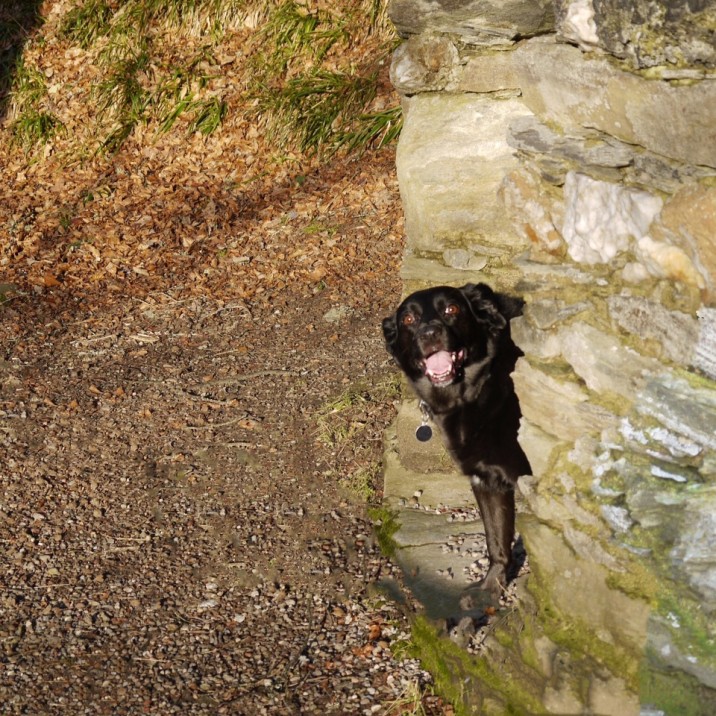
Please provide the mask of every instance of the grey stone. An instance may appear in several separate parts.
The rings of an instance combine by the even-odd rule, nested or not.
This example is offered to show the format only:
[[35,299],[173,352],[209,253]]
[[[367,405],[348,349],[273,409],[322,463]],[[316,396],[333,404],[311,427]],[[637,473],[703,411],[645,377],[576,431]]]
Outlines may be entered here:
[[629,144],[640,145],[651,151],[688,164],[716,167],[716,124],[712,121],[716,110],[716,82],[706,81],[685,85],[674,85],[660,80],[648,80],[620,69],[604,57],[585,55],[577,48],[555,43],[553,38],[533,38],[514,50],[524,100],[528,107],[545,122],[554,123],[568,133],[586,128],[596,129]]
[[599,433],[606,428],[616,424],[617,420],[615,415],[603,408],[589,402],[586,392],[575,384],[558,380],[531,366],[525,359],[521,358],[518,362],[513,377],[524,418],[545,432],[563,440],[574,440],[588,433]]
[[699,490],[685,501],[683,527],[670,554],[678,570],[684,574],[692,588],[700,595],[704,609],[708,612],[716,612],[716,488]]
[[561,332],[562,354],[575,371],[591,390],[601,393],[611,393],[619,396],[622,400],[633,402],[640,387],[644,384],[646,374],[661,370],[661,364],[655,360],[645,357],[626,347],[614,336],[602,332],[584,323],[579,322],[564,328]]
[[611,505],[602,505],[600,509],[603,517],[614,531],[619,532],[627,532],[633,524],[633,521],[630,517],[627,508]]
[[[675,669],[692,675],[701,682],[712,689],[716,689],[716,669],[710,664],[701,663],[700,659],[684,652],[683,648],[678,645],[672,633],[674,628],[678,631],[680,625],[666,624],[664,618],[655,615],[649,620],[647,635],[649,651],[657,657],[662,669]],[[703,711],[696,712],[705,714],[712,713],[711,704],[702,703]]]
[[662,354],[670,360],[682,364],[689,364],[693,356],[699,333],[697,322],[691,315],[681,312],[669,310],[660,304],[639,296],[614,295],[607,299],[610,316],[620,327],[637,336],[643,341],[655,341],[659,344]]
[[482,270],[487,265],[487,258],[483,256],[476,256],[470,251],[463,249],[446,249],[443,253],[443,259],[446,265],[456,269],[478,271]]
[[459,60],[457,48],[447,37],[436,36],[430,33],[411,37],[406,41],[397,47],[393,55],[390,71],[391,82],[398,92],[408,95],[423,91],[435,91],[445,89],[450,80],[451,72]]
[[613,138],[596,132],[585,131],[569,135],[559,134],[533,116],[520,117],[511,123],[507,139],[508,144],[518,150],[530,154],[540,154],[549,155],[552,161],[556,158],[582,168],[597,167],[619,168],[628,166],[633,162],[635,153],[633,149]]
[[323,320],[328,323],[339,323],[343,320],[351,316],[354,312],[352,308],[344,305],[340,305],[332,308],[323,315]]
[[[703,453],[703,446],[698,442],[693,440],[682,434],[666,428],[662,425],[644,424],[638,415],[632,415],[622,419],[619,428],[620,434],[629,450],[672,465],[679,465],[688,466],[694,464],[695,460]],[[677,478],[675,473],[672,479],[684,482],[686,478]]]
[[451,541],[456,542],[450,538],[457,536],[469,542],[484,537],[484,529],[481,521],[477,519],[471,522],[460,522],[450,521],[446,514],[437,514],[415,509],[399,510],[397,520],[399,528],[393,535],[393,539],[398,547],[402,548],[411,547],[420,547],[428,545],[440,546]]
[[716,380],[716,309],[701,307],[698,312],[699,338],[693,354],[693,365],[711,378]]
[[553,605],[560,613],[579,620],[599,639],[607,643],[627,645],[630,649],[636,644],[642,644],[645,638],[649,607],[643,600],[631,598],[619,590],[608,588],[608,577],[612,570],[590,560],[579,558],[560,533],[553,528],[534,520],[523,519],[522,531],[531,561],[540,575],[550,576],[541,583],[549,592],[549,597]]
[[[659,65],[716,67],[716,40],[713,29],[716,18],[716,5],[708,0],[697,2],[690,0],[593,0],[594,18],[598,40],[598,46],[627,61],[634,68],[647,68]],[[558,0],[557,6],[568,4],[570,0]]]
[[451,91],[482,93],[512,93],[516,94],[520,92],[519,81],[511,51],[497,51],[468,55],[463,59],[464,65],[455,76],[454,84],[448,86]]
[[409,469],[403,465],[396,449],[396,433],[394,427],[386,431],[386,449],[384,455],[384,500],[390,507],[402,507],[410,505],[426,509],[434,509],[440,506],[461,509],[473,509],[475,501],[467,478],[455,470],[451,471],[425,473]]
[[511,322],[511,335],[514,341],[526,355],[541,359],[549,359],[556,358],[561,355],[561,345],[560,334],[558,330],[541,330],[535,327],[525,316],[515,318]]
[[685,186],[714,176],[714,170],[706,167],[700,167],[681,163],[644,150],[634,154],[632,163],[622,171],[624,180],[630,184],[650,189],[655,189],[671,195]]
[[[557,447],[566,444],[528,421],[523,420],[520,426],[518,437],[520,445],[527,456],[534,476],[538,477],[545,474],[550,464],[553,450]],[[523,477],[518,484],[524,482]]]
[[[681,261],[676,263],[671,278],[692,284],[701,291],[703,302],[708,305],[716,303],[716,230],[716,186],[708,186],[692,184],[682,188],[666,202],[660,215],[651,227],[651,235],[657,244],[669,244],[682,253]],[[670,275],[668,264],[664,261],[660,262],[664,274]]]
[[700,386],[690,384],[685,378],[678,377],[670,373],[663,373],[649,379],[644,388],[639,394],[635,406],[638,413],[653,418],[674,433],[682,436],[700,446],[702,454],[716,450],[716,390],[712,384]]
[[[410,249],[406,249],[400,273],[402,279],[408,288],[412,291],[432,285],[446,285],[461,286],[468,282],[476,282],[487,280],[482,271],[486,264],[482,257],[475,257],[470,267],[464,269],[447,266],[436,258],[426,258],[417,256]],[[512,280],[506,279],[502,282],[512,286],[518,278],[518,272],[508,266],[502,273],[512,276]],[[472,269],[472,264],[481,267]],[[490,284],[494,284],[497,280],[491,280]]]
[[435,471],[448,472],[454,469],[454,465],[444,448],[442,440],[436,426],[432,425],[433,429],[433,436],[431,440],[424,442],[418,441],[415,435],[416,430],[422,423],[423,417],[418,405],[418,401],[414,399],[407,399],[402,402],[395,422],[396,448],[403,466],[408,469],[420,473]]
[[606,716],[642,716],[641,713],[639,696],[628,688],[624,679],[617,676],[611,676],[607,678],[600,678],[595,675],[591,680],[589,688],[589,704],[591,713]]
[[524,315],[537,327],[541,329],[548,329],[578,314],[588,310],[593,307],[591,303],[586,301],[569,304],[560,299],[539,299],[528,302],[524,310]]
[[545,32],[554,27],[554,15],[551,2],[543,0],[450,0],[391,0],[388,14],[402,37],[425,32],[447,33],[459,36],[463,41],[474,44],[495,45],[508,44],[518,37],[526,37]]

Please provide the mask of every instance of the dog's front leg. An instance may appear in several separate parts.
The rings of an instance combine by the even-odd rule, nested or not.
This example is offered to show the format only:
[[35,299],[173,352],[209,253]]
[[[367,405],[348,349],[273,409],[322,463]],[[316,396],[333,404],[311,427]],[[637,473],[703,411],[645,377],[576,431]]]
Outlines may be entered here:
[[479,588],[489,593],[494,602],[498,602],[507,582],[507,576],[512,557],[512,543],[514,536],[515,514],[515,502],[514,489],[501,479],[496,485],[494,480],[473,476],[470,481],[476,499],[485,529],[489,563],[488,572],[479,584]]

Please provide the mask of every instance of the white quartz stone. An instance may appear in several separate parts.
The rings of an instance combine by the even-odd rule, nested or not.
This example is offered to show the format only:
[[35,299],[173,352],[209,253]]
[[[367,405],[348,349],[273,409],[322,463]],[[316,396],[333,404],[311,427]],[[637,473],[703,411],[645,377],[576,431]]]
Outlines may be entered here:
[[627,251],[635,240],[639,240],[647,234],[649,227],[662,208],[662,199],[646,192],[627,188],[616,184],[595,180],[585,175],[570,171],[566,178],[564,189],[565,211],[563,234],[568,246],[568,253],[573,260],[589,264],[607,263],[620,253]]

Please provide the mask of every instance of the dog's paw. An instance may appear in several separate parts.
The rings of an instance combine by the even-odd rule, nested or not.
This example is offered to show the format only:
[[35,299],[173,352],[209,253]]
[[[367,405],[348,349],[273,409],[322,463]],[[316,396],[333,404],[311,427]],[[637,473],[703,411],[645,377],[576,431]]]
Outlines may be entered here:
[[507,581],[505,568],[500,565],[493,565],[489,569],[484,578],[479,581],[468,586],[464,591],[460,600],[460,606],[465,611],[470,611],[483,609],[489,606],[498,606],[501,598],[505,591]]

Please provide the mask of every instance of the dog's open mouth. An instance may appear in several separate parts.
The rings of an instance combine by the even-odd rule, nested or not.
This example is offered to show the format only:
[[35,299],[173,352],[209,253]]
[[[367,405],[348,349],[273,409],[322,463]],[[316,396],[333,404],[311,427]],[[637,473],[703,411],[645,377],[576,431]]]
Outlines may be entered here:
[[451,352],[443,350],[435,352],[423,360],[423,367],[426,377],[435,385],[440,386],[450,384],[455,378],[465,359],[465,350],[463,349],[456,352]]

